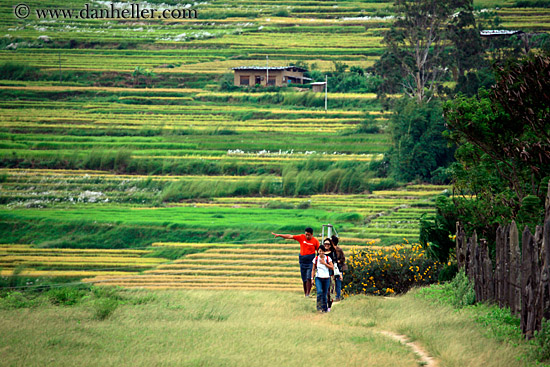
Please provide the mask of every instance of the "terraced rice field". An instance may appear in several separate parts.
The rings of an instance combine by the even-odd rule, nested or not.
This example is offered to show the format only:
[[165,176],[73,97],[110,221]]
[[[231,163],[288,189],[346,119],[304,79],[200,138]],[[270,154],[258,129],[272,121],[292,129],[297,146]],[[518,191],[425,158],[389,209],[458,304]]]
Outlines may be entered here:
[[[347,171],[358,177],[383,158],[391,145],[388,123],[389,116],[373,93],[328,93],[328,111],[324,110],[324,95],[292,87],[281,90],[230,89],[223,83],[232,80],[232,66],[279,66],[300,63],[321,74],[336,68],[336,62],[363,68],[371,67],[383,52],[382,35],[394,19],[390,1],[302,2],[237,0],[229,3],[217,0],[192,4],[199,14],[198,19],[38,19],[33,11],[27,19],[16,19],[12,3],[1,0],[0,7],[0,64],[18,69],[21,75],[0,76],[0,230],[9,246],[0,248],[2,275],[19,269],[32,276],[93,277],[93,282],[153,287],[242,287],[300,290],[295,246],[272,241],[270,231],[299,233],[306,226],[336,225],[346,246],[374,243],[386,246],[404,239],[417,240],[419,216],[433,214],[433,198],[449,188],[445,186],[406,185],[389,191],[387,180],[366,174],[355,183],[364,184],[362,190],[324,188],[324,195],[289,189],[300,172],[341,174],[340,183]],[[476,16],[490,13],[501,18],[503,27],[531,31],[550,30],[549,8],[520,8],[515,0],[475,0]],[[154,250],[148,247],[155,242],[185,241],[179,247],[185,251],[191,241],[211,243],[199,253],[188,254],[173,262],[144,253],[108,253],[107,248]],[[49,0],[39,5],[46,8],[83,9],[83,0]],[[176,9],[179,5],[142,2],[143,7]],[[367,119],[372,124],[370,132],[359,129]],[[104,2],[93,0],[91,7],[105,6]]]
[[[342,236],[357,239],[356,244],[363,244],[374,239],[418,239],[418,226],[420,215],[433,213],[433,197],[449,190],[449,186],[423,185],[411,185],[399,190],[386,190],[374,191],[370,194],[344,195],[311,195],[304,197],[259,196],[255,197],[212,197],[205,200],[171,204],[172,208],[154,208],[164,187],[176,181],[205,184],[211,181],[227,185],[237,182],[259,179],[281,184],[278,176],[162,176],[146,176],[120,175],[98,171],[35,170],[10,169],[0,171],[6,178],[2,185],[1,200],[8,210],[0,213],[7,220],[18,218],[26,220],[45,218],[76,221],[80,220],[110,223],[136,223],[153,227],[161,223],[165,226],[175,223],[189,227],[193,226],[203,231],[226,228],[238,231],[239,226],[249,227],[251,223],[247,216],[262,213],[271,218],[271,223],[255,219],[251,222],[263,223],[255,229],[257,238],[266,238],[265,234],[276,228],[290,225],[301,232],[300,224],[330,222],[341,228]],[[288,213],[287,219],[280,220],[282,213]],[[52,208],[45,212],[40,208]],[[158,242],[153,238],[150,242]],[[212,224],[208,218],[213,218]]]
[[[282,290],[300,292],[302,288],[298,260],[299,247],[297,243],[286,243],[258,244],[250,244],[237,247],[230,247],[220,246],[200,253],[188,255],[169,264],[160,265],[137,276],[119,279],[115,276],[101,275],[83,280],[101,285],[120,286],[131,288],[139,288],[162,289],[170,288],[179,289],[203,289]],[[165,243],[158,246],[173,246],[180,247],[193,246],[183,243],[177,243],[169,244]],[[350,246],[343,246],[344,251],[349,251]]]
[[[58,191],[57,202],[49,205],[55,210],[33,209],[12,209],[0,212],[0,216],[7,222],[47,221],[53,227],[70,223],[95,223],[99,226],[124,226],[135,225],[139,228],[165,228],[168,232],[180,227],[189,228],[194,232],[215,233],[221,230],[238,230],[256,228],[258,233],[247,235],[263,238],[265,243],[249,244],[247,240],[219,243],[150,242],[147,250],[116,250],[32,248],[27,245],[4,245],[0,247],[0,264],[3,269],[2,276],[10,275],[17,267],[19,274],[29,277],[58,277],[87,278],[83,281],[104,285],[116,285],[128,287],[164,288],[253,289],[273,289],[299,292],[301,288],[297,261],[298,245],[291,241],[274,240],[269,234],[271,230],[283,229],[289,225],[297,225],[300,230],[306,225],[312,225],[316,228],[329,221],[337,226],[345,252],[349,252],[353,246],[370,246],[385,243],[388,238],[400,242],[404,238],[415,240],[418,236],[419,215],[433,213],[430,202],[433,196],[446,190],[447,186],[411,185],[406,190],[376,192],[371,195],[315,195],[305,198],[271,197],[229,197],[213,198],[207,202],[182,203],[173,208],[128,207],[82,201],[78,202],[68,199],[83,187],[93,190],[105,189],[105,185],[125,183],[128,192],[119,191],[116,195],[125,195],[129,198],[135,195],[134,184],[144,178],[118,177],[105,177],[105,173],[87,172],[91,178],[78,178],[72,189],[77,191]],[[192,249],[199,253],[189,253],[174,261],[163,258],[145,258],[141,257],[161,248]],[[40,192],[40,185],[50,185],[56,177],[56,172],[47,172],[41,177],[38,171],[14,171],[24,175],[34,175],[36,180],[29,183],[31,192]],[[294,207],[305,201],[309,203],[309,209],[298,211],[291,209],[267,209],[275,204]],[[66,171],[57,184],[70,186]],[[90,180],[88,187],[83,185],[82,179]],[[167,181],[167,177],[156,177],[160,182]],[[27,201],[27,205],[38,205],[36,201]],[[44,238],[46,244],[54,238]],[[64,207],[62,214],[57,208]]]
[[142,270],[153,268],[159,264],[166,261],[166,259],[142,256],[152,252],[147,250],[111,250],[81,249],[59,249],[37,248],[30,245],[12,244],[0,244],[0,275],[4,277],[15,274],[25,277],[81,278],[93,276],[99,274],[118,277],[138,274]]
[[[153,250],[106,250],[84,249],[51,249],[37,248],[26,245],[4,244],[0,246],[0,276],[5,277],[15,274],[29,279],[36,278],[85,278],[81,281],[106,286],[120,286],[129,288],[172,289],[220,289],[302,291],[298,261],[299,246],[293,241],[274,241],[274,243],[240,245],[236,244],[172,243],[154,243],[153,248],[167,248],[171,247],[191,249],[203,248],[204,252],[189,254],[180,259],[173,261],[161,258],[143,256],[151,253]],[[352,246],[342,245],[344,251],[349,252]]]
[[[28,160],[47,161],[52,159],[85,161],[89,156],[100,151],[123,152],[138,166],[143,166],[146,162],[155,161],[159,171],[163,166],[176,166],[200,159],[218,166],[239,164],[249,170],[267,172],[282,171],[284,164],[306,160],[312,157],[329,162],[368,162],[381,159],[381,155],[388,150],[389,134],[348,134],[371,113],[384,126],[389,114],[374,110],[365,113],[357,94],[350,94],[349,99],[358,105],[353,108],[331,108],[326,114],[321,108],[310,108],[292,105],[285,106],[283,100],[294,93],[279,94],[283,105],[252,102],[248,99],[276,98],[269,93],[248,96],[202,92],[183,89],[141,91],[130,89],[122,91],[87,89],[83,86],[73,94],[73,89],[48,91],[40,87],[23,89],[0,89],[5,98],[0,104],[3,114],[0,130],[0,158],[7,160]],[[320,106],[324,103],[321,95],[311,96],[309,104],[313,99]],[[340,95],[334,100],[348,102],[347,95]],[[155,169],[145,168],[143,173],[154,173]],[[283,135],[285,139],[276,138]]]
[[[143,20],[125,21],[98,19],[40,19],[33,15],[24,21],[15,20],[10,3],[1,2],[0,12],[3,16],[0,29],[10,39],[19,40],[18,53],[8,50],[0,51],[0,61],[28,60],[31,65],[43,68],[59,68],[60,57],[57,50],[26,48],[21,41],[35,44],[38,36],[46,35],[56,40],[113,45],[123,44],[122,49],[117,48],[88,50],[74,49],[64,51],[61,57],[62,67],[67,70],[131,71],[137,66],[152,68],[159,73],[225,73],[231,67],[265,59],[265,55],[270,55],[274,67],[289,59],[314,61],[326,71],[334,60],[343,60],[351,66],[369,67],[382,50],[380,45],[381,33],[393,19],[390,1],[360,1],[311,3],[302,3],[283,1],[258,2],[254,1],[234,1],[229,8],[224,1],[210,1],[192,5],[199,15],[198,19],[162,19],[148,22]],[[550,11],[546,8],[518,8],[515,1],[495,1],[477,0],[473,3],[479,12],[492,12],[501,18],[502,26],[510,29],[543,30],[550,28]],[[47,1],[52,7],[82,9],[84,3],[77,1],[64,2]],[[156,4],[143,2],[143,7],[175,9],[179,5]],[[137,51],[132,45],[153,44],[160,47],[150,47]]]

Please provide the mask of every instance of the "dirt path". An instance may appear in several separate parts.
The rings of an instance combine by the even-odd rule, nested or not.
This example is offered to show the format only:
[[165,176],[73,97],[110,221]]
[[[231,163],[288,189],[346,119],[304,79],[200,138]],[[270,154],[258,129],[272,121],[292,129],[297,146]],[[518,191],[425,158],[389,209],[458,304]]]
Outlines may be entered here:
[[410,342],[406,336],[398,334],[388,331],[382,331],[379,333],[390,337],[409,347],[413,352],[419,356],[423,365],[429,367],[438,367],[439,365],[438,361],[434,358],[428,355],[428,354],[422,347],[419,343],[415,342]]
[[[439,367],[439,362],[433,357],[429,355],[426,351],[419,343],[410,341],[407,336],[388,331],[378,331],[379,333],[389,337],[405,345],[411,349],[414,353],[418,355],[423,366],[432,367]],[[333,303],[333,307],[338,304],[339,303]],[[393,299],[392,297],[388,299]]]

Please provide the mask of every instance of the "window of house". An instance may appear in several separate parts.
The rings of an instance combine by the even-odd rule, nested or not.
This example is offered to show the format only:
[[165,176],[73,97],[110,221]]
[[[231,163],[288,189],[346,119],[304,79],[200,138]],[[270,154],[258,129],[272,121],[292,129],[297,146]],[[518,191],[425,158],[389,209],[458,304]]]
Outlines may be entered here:
[[260,76],[255,76],[255,84],[261,84],[262,77]]
[[250,81],[249,83],[250,77],[248,76],[240,76],[240,85],[250,85]]
[[276,78],[274,77],[269,77],[268,82],[267,84],[270,85],[275,85],[276,83]]

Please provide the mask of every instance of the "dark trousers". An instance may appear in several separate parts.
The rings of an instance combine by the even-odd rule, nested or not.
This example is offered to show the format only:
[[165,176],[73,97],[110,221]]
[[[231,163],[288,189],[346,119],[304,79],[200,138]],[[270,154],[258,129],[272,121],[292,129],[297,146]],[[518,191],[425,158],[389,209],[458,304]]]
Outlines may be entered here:
[[310,254],[312,255],[299,255],[299,259],[301,276],[302,280],[304,283],[311,279],[312,272],[313,266],[313,259],[315,258],[315,254]]
[[330,282],[330,278],[322,278],[316,277],[315,282],[317,293],[317,309],[324,312],[328,312],[327,298],[329,290]]

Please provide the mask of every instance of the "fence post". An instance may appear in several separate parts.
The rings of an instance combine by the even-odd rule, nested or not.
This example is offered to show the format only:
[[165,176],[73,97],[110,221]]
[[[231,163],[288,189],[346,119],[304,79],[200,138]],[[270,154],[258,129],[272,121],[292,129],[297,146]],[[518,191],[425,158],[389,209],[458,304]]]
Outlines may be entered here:
[[494,300],[494,278],[492,262],[490,258],[488,248],[487,242],[484,238],[480,241],[481,249],[482,265],[483,273],[484,295],[484,300]]
[[475,285],[475,272],[474,268],[475,260],[475,249],[477,246],[477,235],[475,230],[473,234],[467,241],[467,248],[466,252],[468,261],[466,267],[466,274],[472,283]]
[[515,315],[519,314],[521,307],[521,277],[520,272],[521,266],[518,228],[514,220],[511,222],[509,237],[509,256],[509,277],[508,281],[509,285],[508,302],[511,312]]
[[462,268],[466,265],[467,261],[467,256],[466,252],[467,248],[466,243],[466,237],[464,229],[460,222],[456,221],[456,237],[455,241],[456,245],[456,254],[458,269]]
[[545,217],[543,225],[543,229],[542,242],[540,250],[541,264],[542,268],[540,273],[539,294],[541,298],[541,304],[539,309],[540,315],[550,321],[550,182],[549,180],[547,194],[545,204]]
[[477,238],[477,234],[475,231],[471,239],[472,244],[470,256],[472,260],[470,270],[472,274],[474,283],[474,288],[476,299],[481,302],[486,300],[485,297],[485,292],[483,272],[482,250]]
[[497,228],[496,239],[496,263],[494,281],[495,279],[495,292],[496,296],[495,299],[500,307],[504,306],[503,302],[504,288],[504,272],[505,274],[504,266],[505,268],[504,258],[503,254],[505,246],[505,228],[501,225]]
[[520,316],[522,332],[528,339],[532,337],[533,333],[536,328],[534,308],[537,298],[535,293],[537,286],[537,262],[536,241],[526,225],[523,232],[522,239],[522,279],[521,277],[522,303],[521,312]]

